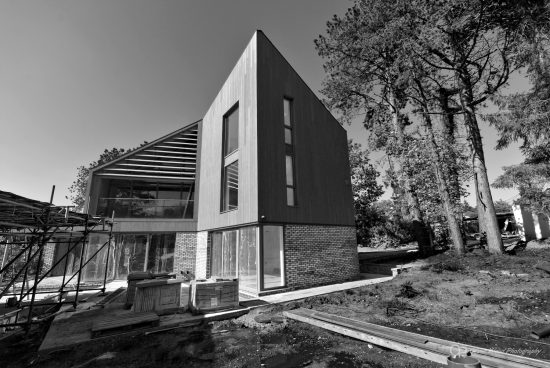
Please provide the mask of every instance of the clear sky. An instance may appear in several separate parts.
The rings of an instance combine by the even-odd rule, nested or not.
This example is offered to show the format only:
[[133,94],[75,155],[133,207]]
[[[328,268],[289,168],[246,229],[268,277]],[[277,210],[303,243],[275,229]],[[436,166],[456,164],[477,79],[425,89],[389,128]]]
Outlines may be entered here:
[[[69,204],[67,189],[75,178],[77,167],[94,161],[106,147],[134,148],[145,140],[151,141],[179,128],[183,122],[200,120],[256,29],[262,29],[317,95],[323,78],[322,61],[315,51],[313,41],[318,35],[325,32],[326,22],[335,14],[343,14],[352,3],[346,0],[53,0],[44,1],[23,0],[0,0],[0,189],[43,201],[48,201],[52,185],[56,185],[55,204]],[[504,151],[494,151],[495,131],[483,127],[490,181],[501,173],[501,166],[522,162],[517,146]],[[365,135],[361,126],[346,126],[350,138],[363,143]],[[515,191],[492,190],[494,198],[509,199],[515,195]]]

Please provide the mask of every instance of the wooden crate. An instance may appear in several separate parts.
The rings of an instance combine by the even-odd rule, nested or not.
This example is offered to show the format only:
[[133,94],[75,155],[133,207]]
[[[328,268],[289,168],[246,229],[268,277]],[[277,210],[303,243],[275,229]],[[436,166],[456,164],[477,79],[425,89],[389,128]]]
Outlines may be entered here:
[[142,281],[136,284],[136,293],[133,306],[133,312],[151,312],[153,311],[160,314],[175,312],[180,308],[181,290],[184,280],[168,279],[155,279]]
[[239,303],[239,291],[238,280],[234,280],[214,281],[215,280],[201,281],[192,281],[190,290],[189,305],[190,310],[194,313],[205,313],[238,307]]

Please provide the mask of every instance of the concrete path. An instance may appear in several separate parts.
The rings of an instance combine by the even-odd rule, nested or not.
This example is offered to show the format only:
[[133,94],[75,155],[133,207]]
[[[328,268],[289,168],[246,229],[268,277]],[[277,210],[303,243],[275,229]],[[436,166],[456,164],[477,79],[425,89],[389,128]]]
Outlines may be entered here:
[[261,297],[259,299],[265,302],[273,304],[282,303],[330,293],[366,286],[392,280],[393,276],[379,275],[373,275],[367,275],[367,279],[323,286],[300,290],[293,291]]

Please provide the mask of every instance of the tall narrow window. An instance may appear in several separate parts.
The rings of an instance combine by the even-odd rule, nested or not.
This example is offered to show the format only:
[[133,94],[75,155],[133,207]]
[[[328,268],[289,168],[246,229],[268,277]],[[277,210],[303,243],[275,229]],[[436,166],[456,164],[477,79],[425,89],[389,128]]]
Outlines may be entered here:
[[239,132],[238,103],[223,117],[223,157],[221,199],[221,212],[238,209],[238,193],[239,179],[238,156],[238,138]]
[[286,152],[285,162],[286,172],[286,184],[287,206],[296,206],[296,188],[294,168],[294,155],[293,130],[293,123],[292,100],[285,97],[283,100],[283,116],[285,133],[284,140],[285,138]]

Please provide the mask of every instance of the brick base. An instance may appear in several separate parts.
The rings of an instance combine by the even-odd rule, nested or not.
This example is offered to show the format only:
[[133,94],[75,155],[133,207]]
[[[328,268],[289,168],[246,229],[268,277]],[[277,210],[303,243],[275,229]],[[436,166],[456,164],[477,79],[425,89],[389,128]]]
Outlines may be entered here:
[[44,244],[42,263],[42,272],[49,270],[53,263],[54,256],[57,243],[50,242],[45,245]]
[[196,270],[195,264],[196,260],[197,242],[197,232],[180,232],[176,234],[175,248],[174,255],[174,272],[178,273],[182,272],[195,274]]
[[284,225],[284,234],[285,274],[287,288],[299,289],[347,281],[357,279],[359,275],[359,265],[357,249],[356,232],[355,227],[312,225]]
[[197,248],[195,262],[196,272],[195,274],[197,279],[205,279],[210,276],[210,248],[211,236],[207,231],[197,232]]

